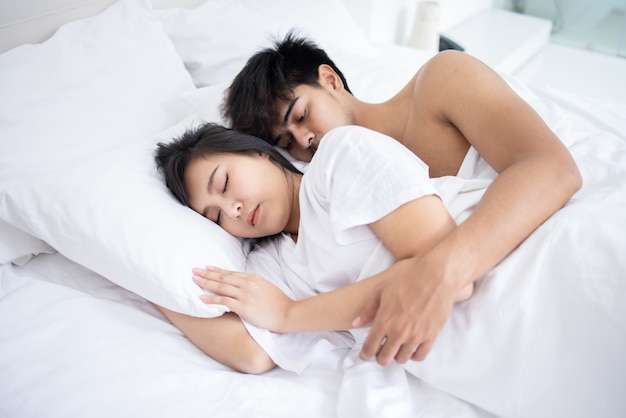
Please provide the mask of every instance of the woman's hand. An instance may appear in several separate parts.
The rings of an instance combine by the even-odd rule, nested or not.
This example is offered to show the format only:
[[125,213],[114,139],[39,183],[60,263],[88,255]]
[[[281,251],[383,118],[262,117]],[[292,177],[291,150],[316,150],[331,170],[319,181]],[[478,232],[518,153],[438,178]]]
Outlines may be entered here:
[[196,268],[192,269],[194,282],[202,288],[215,294],[204,294],[199,297],[203,302],[209,304],[219,304],[227,306],[231,311],[237,314],[243,319],[256,326],[275,332],[281,332],[282,325],[286,322],[287,313],[294,302],[284,292],[261,276],[219,269],[208,265],[205,269]]

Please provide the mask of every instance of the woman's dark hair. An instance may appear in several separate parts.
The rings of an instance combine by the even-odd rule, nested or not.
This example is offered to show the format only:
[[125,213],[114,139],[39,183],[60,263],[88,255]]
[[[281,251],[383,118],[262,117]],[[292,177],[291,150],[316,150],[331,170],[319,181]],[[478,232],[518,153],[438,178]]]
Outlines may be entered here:
[[[182,134],[168,143],[158,143],[155,153],[155,160],[158,169],[163,173],[166,185],[172,193],[182,204],[189,206],[189,198],[184,186],[185,171],[191,162],[204,157],[223,154],[256,155],[264,154],[268,155],[269,159],[285,170],[301,174],[279,151],[268,143],[254,136],[242,133],[214,123],[207,123],[188,129]],[[259,243],[259,240],[248,240],[252,246]]]
[[347,82],[343,74],[323,49],[319,48],[314,42],[305,38],[298,38],[291,30],[282,41],[274,40],[273,46],[262,50],[254,54],[235,78],[227,90],[225,99],[221,106],[222,115],[229,121],[232,128],[258,137],[272,143],[272,129],[279,119],[277,105],[278,101],[292,101],[294,89],[300,85],[319,86],[318,77],[318,66],[325,64],[330,66],[340,78],[346,90],[350,92]]

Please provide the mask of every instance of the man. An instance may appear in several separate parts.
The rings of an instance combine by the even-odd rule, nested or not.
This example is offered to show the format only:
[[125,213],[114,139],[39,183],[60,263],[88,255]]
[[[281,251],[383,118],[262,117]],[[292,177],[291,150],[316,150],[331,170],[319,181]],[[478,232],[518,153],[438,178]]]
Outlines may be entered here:
[[324,51],[310,41],[288,34],[284,39],[252,56],[230,86],[222,109],[232,128],[258,136],[273,144],[283,147],[300,160],[309,161],[325,133],[339,125],[361,125],[393,137],[411,150],[429,165],[431,178],[456,174],[472,146],[498,174],[470,217],[420,260],[412,265],[386,270],[392,279],[379,286],[353,325],[360,326],[371,323],[371,329],[361,351],[361,358],[365,360],[375,355],[379,364],[387,366],[394,358],[398,363],[425,358],[449,315],[457,292],[496,265],[546,219],[564,205],[581,186],[582,180],[576,165],[568,151],[535,111],[514,92],[495,72],[479,61],[461,52],[447,51],[438,54],[420,68],[407,85],[388,101],[374,104],[361,101],[351,94],[344,76]]

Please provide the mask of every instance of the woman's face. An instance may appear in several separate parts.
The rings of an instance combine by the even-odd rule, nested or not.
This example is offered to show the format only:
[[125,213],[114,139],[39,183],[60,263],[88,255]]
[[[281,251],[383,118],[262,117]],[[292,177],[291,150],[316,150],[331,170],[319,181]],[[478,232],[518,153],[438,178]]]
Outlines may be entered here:
[[184,180],[191,208],[211,220],[217,223],[230,234],[243,238],[256,238],[268,236],[284,231],[290,220],[294,209],[294,201],[298,196],[293,186],[293,182],[289,182],[283,169],[271,161],[267,155],[250,156],[231,154],[220,154],[194,160],[187,167]]

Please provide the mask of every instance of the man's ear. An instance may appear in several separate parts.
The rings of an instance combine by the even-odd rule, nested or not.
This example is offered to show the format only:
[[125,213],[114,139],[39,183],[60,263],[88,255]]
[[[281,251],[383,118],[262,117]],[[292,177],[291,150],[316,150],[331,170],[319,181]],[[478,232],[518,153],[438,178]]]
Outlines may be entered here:
[[332,68],[329,64],[321,64],[318,68],[318,80],[319,84],[323,87],[327,86],[332,88],[334,90],[343,90],[344,86],[342,80]]

